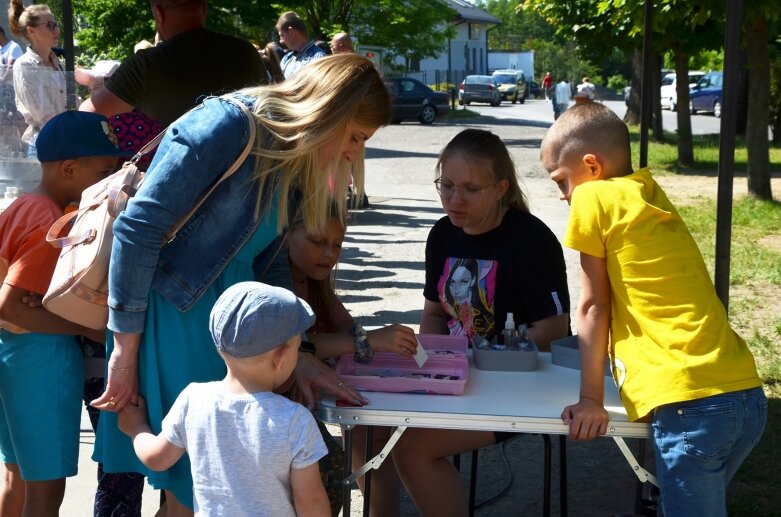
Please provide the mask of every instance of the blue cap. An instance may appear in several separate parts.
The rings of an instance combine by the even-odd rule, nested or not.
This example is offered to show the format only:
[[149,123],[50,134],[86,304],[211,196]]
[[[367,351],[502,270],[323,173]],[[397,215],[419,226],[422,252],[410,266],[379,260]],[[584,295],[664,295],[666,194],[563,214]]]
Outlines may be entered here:
[[37,155],[40,162],[47,162],[86,157],[128,157],[134,154],[120,149],[116,138],[109,125],[107,118],[97,113],[77,111],[66,111],[55,116],[48,121],[40,131],[36,141]]
[[247,357],[259,355],[272,350],[312,326],[316,319],[312,310],[308,304],[288,290],[256,282],[242,282],[232,286],[221,295],[213,307],[210,317],[210,330],[216,346],[220,351],[235,357]]

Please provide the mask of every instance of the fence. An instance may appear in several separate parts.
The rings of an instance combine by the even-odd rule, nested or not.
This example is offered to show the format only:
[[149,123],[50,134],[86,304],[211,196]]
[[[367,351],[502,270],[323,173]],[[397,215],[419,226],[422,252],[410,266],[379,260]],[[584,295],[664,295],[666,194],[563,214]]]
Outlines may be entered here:
[[[30,153],[30,138],[36,131],[37,124],[32,120],[43,115],[48,119],[57,112],[69,109],[77,109],[83,97],[88,94],[88,90],[76,83],[73,72],[59,72],[48,69],[25,69],[23,81],[14,81],[14,71],[12,67],[0,64],[0,197],[7,186],[14,186],[23,191],[28,191],[35,187],[40,179],[40,166],[36,156]],[[15,84],[24,85],[25,93],[20,96],[16,95]],[[25,111],[31,113],[28,124],[18,106],[26,106]],[[53,113],[46,113],[53,110],[51,106],[55,106]],[[33,128],[28,130],[32,124]]]

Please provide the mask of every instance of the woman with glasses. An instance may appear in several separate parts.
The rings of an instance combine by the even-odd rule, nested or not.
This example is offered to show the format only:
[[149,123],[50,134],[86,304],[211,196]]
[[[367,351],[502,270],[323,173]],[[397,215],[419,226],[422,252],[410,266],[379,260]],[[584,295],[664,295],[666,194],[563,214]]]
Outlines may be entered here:
[[[506,147],[496,135],[484,130],[468,129],[459,134],[445,147],[439,159],[435,184],[447,216],[436,223],[429,235],[426,248],[425,304],[420,329],[420,333],[475,336],[480,335],[489,340],[501,332],[508,313],[512,312],[516,323],[528,324],[528,333],[543,351],[550,350],[550,342],[569,335],[569,298],[565,266],[561,245],[548,227],[529,212],[525,197],[519,186],[514,165]],[[400,477],[421,515],[467,515],[468,503],[462,478],[447,457],[506,440],[512,433],[411,428],[406,431],[393,451],[393,459]],[[535,396],[530,393],[518,393],[518,397]]]
[[12,32],[28,41],[29,46],[25,54],[15,62],[13,68],[16,105],[28,126],[21,138],[28,147],[27,158],[37,159],[35,144],[39,130],[54,116],[66,110],[66,78],[63,67],[58,57],[51,49],[58,44],[60,32],[59,26],[48,6],[43,4],[34,4],[25,8],[21,0],[11,0],[9,4],[9,24]]

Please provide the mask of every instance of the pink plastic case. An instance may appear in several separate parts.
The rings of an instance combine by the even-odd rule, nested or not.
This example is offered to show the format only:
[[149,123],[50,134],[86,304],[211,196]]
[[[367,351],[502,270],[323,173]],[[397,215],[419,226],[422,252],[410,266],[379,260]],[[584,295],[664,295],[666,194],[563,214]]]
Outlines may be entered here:
[[399,393],[414,393],[456,395],[461,395],[464,391],[468,372],[467,345],[467,336],[432,335],[420,334],[418,340],[428,353],[428,359],[421,369],[412,358],[407,358],[391,353],[376,353],[371,363],[365,365],[355,362],[352,355],[348,354],[341,357],[336,368],[337,373],[352,386],[360,390]]

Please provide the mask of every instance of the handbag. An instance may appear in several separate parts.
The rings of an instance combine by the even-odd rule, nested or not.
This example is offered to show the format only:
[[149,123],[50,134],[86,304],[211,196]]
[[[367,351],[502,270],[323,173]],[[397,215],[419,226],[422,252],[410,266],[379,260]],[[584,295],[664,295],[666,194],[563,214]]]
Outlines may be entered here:
[[[113,236],[113,223],[125,208],[130,198],[134,196],[143,182],[144,173],[136,167],[139,160],[158,145],[164,135],[164,130],[154,138],[117,172],[85,190],[78,209],[63,216],[52,225],[46,237],[48,243],[61,250],[49,288],[43,300],[44,307],[50,312],[67,320],[92,329],[104,329],[108,320],[108,275]],[[250,120],[250,135],[246,146],[236,160],[214,184],[200,196],[190,211],[178,220],[167,233],[163,245],[171,241],[195,212],[219,185],[228,178],[244,163],[255,142],[256,125],[249,110],[244,104],[229,97],[222,97],[239,107]],[[65,230],[72,223],[66,237],[62,235]]]

